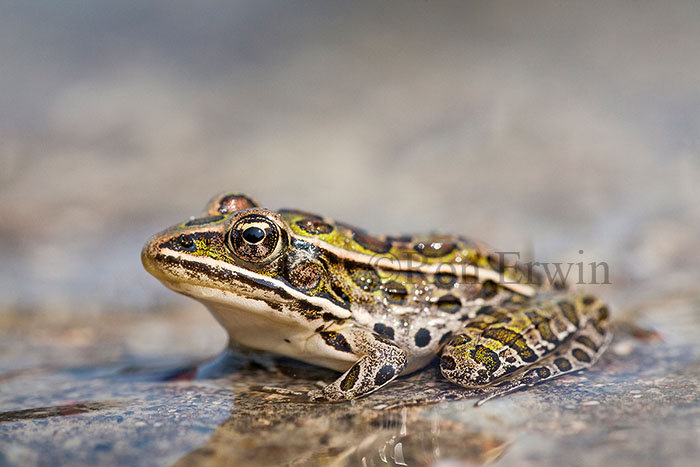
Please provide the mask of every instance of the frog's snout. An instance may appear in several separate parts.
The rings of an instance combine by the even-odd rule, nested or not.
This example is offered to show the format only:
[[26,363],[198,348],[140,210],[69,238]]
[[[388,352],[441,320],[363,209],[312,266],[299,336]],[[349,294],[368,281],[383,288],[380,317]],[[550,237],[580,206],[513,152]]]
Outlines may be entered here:
[[156,262],[156,257],[158,249],[158,241],[157,236],[153,236],[155,237],[151,237],[143,247],[141,251],[141,260],[144,267],[149,273],[155,276],[160,269]]
[[144,267],[149,273],[162,281],[179,281],[182,275],[183,267],[183,259],[179,256],[196,254],[201,243],[202,232],[183,230],[176,226],[156,234],[150,238],[141,250],[141,260]]

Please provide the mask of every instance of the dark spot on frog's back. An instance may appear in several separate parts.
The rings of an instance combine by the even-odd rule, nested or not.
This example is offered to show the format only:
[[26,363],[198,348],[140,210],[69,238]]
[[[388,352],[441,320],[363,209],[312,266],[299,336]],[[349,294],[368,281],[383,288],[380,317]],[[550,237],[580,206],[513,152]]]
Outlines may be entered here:
[[306,232],[310,234],[315,235],[327,234],[333,231],[334,227],[330,224],[327,223],[322,220],[315,218],[306,218],[296,222],[297,226]]
[[333,331],[329,331],[325,332],[320,332],[321,336],[328,345],[334,348],[339,351],[343,352],[352,353],[352,350],[349,344],[343,335]]
[[462,305],[460,299],[457,297],[449,294],[441,296],[436,303],[439,310],[447,313],[454,314],[460,309]]
[[365,266],[356,267],[350,266],[346,268],[350,272],[350,276],[353,282],[365,292],[373,292],[379,288],[380,284],[380,279],[377,273],[372,268]]
[[481,290],[481,295],[484,299],[488,299],[494,297],[498,292],[498,285],[494,281],[490,280],[486,280],[482,285]]
[[409,235],[399,235],[397,236],[388,236],[387,239],[395,246],[400,247],[404,247],[413,243],[413,237]]
[[361,246],[366,249],[375,253],[382,254],[389,252],[392,246],[391,241],[385,238],[370,235],[363,231],[358,229],[353,229],[352,231],[353,239]]
[[449,273],[437,273],[434,277],[435,283],[439,288],[448,289],[453,288],[455,284],[457,279],[455,274]]
[[355,242],[365,249],[379,254],[383,254],[389,252],[392,246],[392,243],[389,238],[378,237],[370,235],[362,229],[340,222],[336,224],[349,232]]
[[395,281],[389,281],[382,286],[383,290],[386,297],[389,302],[395,304],[402,304],[407,297],[408,293],[405,287],[401,284]]
[[419,242],[414,245],[414,250],[425,257],[434,258],[445,256],[456,250],[456,243],[450,241],[437,238],[429,241]]

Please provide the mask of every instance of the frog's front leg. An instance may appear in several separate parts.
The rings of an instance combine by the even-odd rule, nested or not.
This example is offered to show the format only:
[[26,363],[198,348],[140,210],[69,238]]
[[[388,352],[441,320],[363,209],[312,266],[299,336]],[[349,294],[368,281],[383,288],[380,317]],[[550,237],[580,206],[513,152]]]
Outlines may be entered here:
[[485,400],[568,373],[592,366],[604,351],[611,339],[607,307],[593,296],[553,296],[533,299],[517,309],[509,308],[486,307],[461,333],[453,337],[443,350],[441,357],[441,371],[448,380],[465,387],[485,389]]
[[325,346],[330,352],[350,353],[358,357],[357,361],[344,373],[336,380],[319,390],[309,391],[306,395],[309,400],[319,400],[335,402],[350,400],[364,396],[384,386],[399,376],[406,364],[406,352],[393,342],[369,330],[353,326],[336,331],[322,331],[312,338],[309,344]]

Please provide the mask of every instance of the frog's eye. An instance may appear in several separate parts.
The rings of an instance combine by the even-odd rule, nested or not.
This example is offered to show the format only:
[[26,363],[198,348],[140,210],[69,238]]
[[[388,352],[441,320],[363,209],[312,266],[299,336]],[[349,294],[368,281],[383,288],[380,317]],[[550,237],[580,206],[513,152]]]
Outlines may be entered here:
[[229,232],[228,239],[228,246],[235,255],[244,261],[256,263],[266,262],[277,256],[282,249],[282,238],[277,224],[268,218],[264,216],[256,214],[252,214],[243,217],[236,221]]

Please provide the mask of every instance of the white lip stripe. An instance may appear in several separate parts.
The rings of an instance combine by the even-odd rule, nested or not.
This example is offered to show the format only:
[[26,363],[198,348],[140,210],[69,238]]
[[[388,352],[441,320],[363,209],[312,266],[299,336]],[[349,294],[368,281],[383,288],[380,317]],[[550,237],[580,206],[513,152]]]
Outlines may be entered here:
[[[184,254],[180,252],[166,248],[160,252],[184,261],[194,261],[205,264],[209,266],[228,270],[235,274],[255,280],[261,280],[267,282],[272,282],[277,286],[283,289],[295,298],[323,307],[324,311],[330,312],[336,317],[340,319],[347,319],[351,317],[352,313],[348,310],[334,304],[330,301],[323,298],[306,295],[274,278],[269,276],[258,274],[246,269],[237,267],[237,266],[205,256],[196,256]],[[227,292],[233,292],[223,289]],[[254,300],[254,297],[249,298]]]

